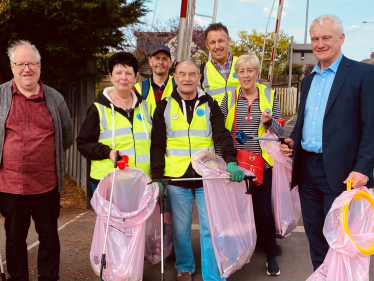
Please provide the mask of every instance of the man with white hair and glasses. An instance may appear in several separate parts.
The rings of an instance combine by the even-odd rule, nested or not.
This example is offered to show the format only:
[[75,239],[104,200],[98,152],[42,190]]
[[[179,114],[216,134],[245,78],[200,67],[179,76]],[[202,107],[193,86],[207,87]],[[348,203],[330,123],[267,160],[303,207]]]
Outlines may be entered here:
[[192,275],[195,270],[195,262],[191,242],[191,230],[193,203],[195,197],[199,218],[201,249],[202,277],[205,281],[222,281],[227,280],[220,276],[213,248],[203,184],[202,180],[188,180],[188,178],[201,178],[193,168],[191,164],[191,157],[198,151],[214,151],[213,136],[217,139],[221,149],[222,157],[227,163],[226,172],[230,173],[232,181],[241,182],[244,178],[244,174],[237,165],[235,149],[229,132],[224,125],[224,117],[217,102],[210,96],[197,87],[201,76],[197,64],[191,60],[184,60],[177,65],[174,77],[177,84],[171,95],[158,103],[154,114],[151,141],[151,173],[154,180],[165,178],[178,178],[187,180],[175,182],[166,186],[171,214],[173,221],[173,239],[176,258],[175,267],[178,273],[177,281],[192,281]]
[[12,44],[8,49],[8,54],[14,78],[10,81],[0,85],[0,212],[5,219],[7,269],[11,280],[29,280],[27,245],[26,241],[32,215],[40,242],[38,254],[38,280],[59,280],[59,262],[60,248],[57,225],[60,209],[60,193],[63,189],[65,171],[64,152],[73,143],[71,122],[68,110],[62,95],[52,88],[42,84],[40,80],[41,57],[36,47],[27,41],[20,40]]
[[289,139],[285,140],[289,146],[284,144],[279,146],[285,156],[293,156],[293,162],[292,187],[298,185],[299,189],[305,231],[309,241],[312,263],[315,270],[324,262],[329,246],[322,232],[325,218],[334,201],[346,188],[347,181],[353,178],[352,188],[366,186],[370,188],[374,186],[373,174],[374,162],[374,66],[351,60],[343,55],[341,49],[345,39],[342,22],[337,17],[330,15],[324,15],[314,20],[309,29],[313,53],[318,61],[311,73],[302,80],[300,103],[297,122]]

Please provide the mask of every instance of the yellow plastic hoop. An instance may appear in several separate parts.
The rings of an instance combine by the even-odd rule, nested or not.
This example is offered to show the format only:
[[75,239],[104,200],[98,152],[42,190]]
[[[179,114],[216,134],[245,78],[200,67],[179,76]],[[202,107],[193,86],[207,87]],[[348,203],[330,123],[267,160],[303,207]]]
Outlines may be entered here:
[[[344,205],[343,214],[343,223],[346,234],[347,233],[361,253],[367,256],[369,255],[373,255],[374,253],[374,244],[370,247],[366,249],[359,247],[353,239],[350,232],[348,225],[348,218],[347,220],[348,209],[351,202],[348,202],[350,203],[345,206]],[[351,200],[356,200],[364,198],[369,201],[369,202],[374,209],[374,201],[371,197],[367,192],[359,191],[355,197]],[[352,179],[347,181],[347,190],[351,190],[351,186],[354,180]]]

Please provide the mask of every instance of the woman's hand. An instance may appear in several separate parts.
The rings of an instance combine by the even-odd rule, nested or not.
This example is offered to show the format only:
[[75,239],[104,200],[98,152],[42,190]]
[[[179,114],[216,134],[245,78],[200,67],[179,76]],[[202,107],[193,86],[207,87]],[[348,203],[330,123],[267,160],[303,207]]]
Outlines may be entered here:
[[[109,156],[110,160],[114,163],[115,163],[116,153],[117,150],[112,149]],[[120,151],[119,154],[120,156],[124,156],[123,155]],[[121,159],[116,159],[119,160]]]
[[271,113],[267,110],[264,110],[264,111],[261,116],[261,119],[260,119],[263,124],[265,124],[272,121],[272,117]]

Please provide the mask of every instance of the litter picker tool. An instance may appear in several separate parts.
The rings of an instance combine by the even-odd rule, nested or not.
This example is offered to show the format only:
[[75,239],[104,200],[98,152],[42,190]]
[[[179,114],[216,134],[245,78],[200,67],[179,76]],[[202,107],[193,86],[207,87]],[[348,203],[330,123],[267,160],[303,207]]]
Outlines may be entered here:
[[[107,268],[106,267],[106,253],[105,255],[106,250],[106,246],[108,235],[109,224],[111,212],[114,185],[116,168],[118,167],[119,169],[123,170],[128,162],[129,160],[128,156],[126,155],[122,156],[122,159],[121,158],[119,154],[119,151],[116,151],[115,163],[114,164],[114,169],[112,177],[112,184],[110,196],[110,202],[109,206],[108,217],[106,227],[105,238],[104,243],[103,252],[101,260],[100,277],[102,280],[103,269]],[[117,160],[120,159],[121,159],[121,160]]]
[[6,281],[5,270],[4,272],[3,262],[1,256],[1,252],[0,255],[0,261],[1,275],[1,279],[2,281]]
[[[230,180],[232,178],[229,176],[226,176],[222,177],[212,177],[192,178],[176,178],[160,179],[156,179],[150,182],[149,184],[156,182],[160,183],[163,185],[163,189],[162,193],[164,193],[164,187],[166,190],[166,185],[170,183],[170,182],[187,181],[205,180],[209,180],[224,179]],[[253,181],[255,178],[255,176],[246,176],[245,175],[244,180],[246,183],[247,190],[246,194],[252,194],[253,190]]]
[[[348,222],[348,212],[350,205],[351,204],[348,204],[344,206],[343,213],[343,219],[344,229],[360,252],[366,256],[373,255],[374,253],[374,240],[373,243],[370,247],[365,249],[356,244],[355,240],[353,238],[349,229]],[[370,196],[369,192],[359,191],[355,197],[351,200],[355,200],[364,198],[369,201],[369,202],[374,209],[374,199]],[[347,181],[347,189],[348,191],[352,189],[351,186],[354,181],[355,180],[351,179]]]
[[[225,179],[230,180],[230,176],[227,176],[223,177],[213,177],[191,178],[177,178],[159,179],[155,179],[147,184],[153,184],[151,183],[157,182],[162,184],[162,190],[159,196],[160,201],[161,223],[161,281],[164,281],[164,225],[164,207],[163,198],[165,194],[166,186],[166,185],[171,183],[172,182],[184,181],[207,180]],[[254,188],[253,182],[254,176],[245,176],[244,179],[246,183],[246,194],[252,194],[253,192],[253,186]]]
[[161,281],[164,281],[164,238],[164,198],[166,187],[166,183],[162,182],[161,181],[162,187],[162,189],[160,193],[158,198],[160,203],[160,207],[161,225]]
[[[162,185],[162,190],[159,196],[160,207],[161,223],[161,281],[164,281],[164,225],[164,204],[163,200],[165,193],[167,183],[168,184],[172,182],[183,181],[207,180],[226,179],[231,180],[230,176],[225,176],[227,177],[216,177],[194,178],[179,178],[159,179],[155,179],[147,184],[151,184],[155,182],[163,184]],[[253,182],[254,176],[245,176],[244,178],[246,185],[246,194],[252,194],[253,192]]]
[[283,144],[289,145],[286,142],[285,144],[285,139],[288,139],[288,137],[280,137],[276,138],[262,137],[249,136],[244,133],[243,131],[239,131],[235,137],[235,139],[239,142],[237,143],[244,144],[247,140],[251,139],[258,140],[279,141]]

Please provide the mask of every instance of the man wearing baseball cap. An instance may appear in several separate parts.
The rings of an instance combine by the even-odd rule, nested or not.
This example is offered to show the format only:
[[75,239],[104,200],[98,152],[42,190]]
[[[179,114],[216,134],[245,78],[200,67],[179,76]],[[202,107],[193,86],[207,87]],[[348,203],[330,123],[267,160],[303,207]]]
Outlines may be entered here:
[[156,102],[157,102],[171,95],[176,84],[174,80],[173,76],[169,76],[169,70],[172,64],[170,50],[167,46],[161,44],[157,44],[152,47],[152,50],[149,59],[149,63],[152,69],[152,74],[151,78],[145,80],[139,83],[135,84],[135,88],[140,95],[151,105],[152,113],[153,113],[156,107]]

